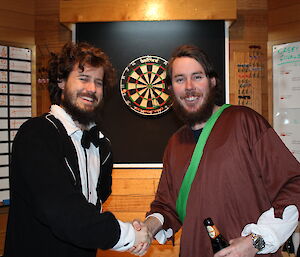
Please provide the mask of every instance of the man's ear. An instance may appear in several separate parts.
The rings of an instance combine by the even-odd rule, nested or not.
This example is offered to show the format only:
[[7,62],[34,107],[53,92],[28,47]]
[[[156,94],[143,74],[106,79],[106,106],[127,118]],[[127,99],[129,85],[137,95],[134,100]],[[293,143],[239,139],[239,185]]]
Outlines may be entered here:
[[216,79],[217,78],[214,77],[210,78],[211,84],[214,88],[216,85]]
[[58,85],[60,89],[64,90],[65,86],[65,80],[61,80],[63,81],[58,82]]

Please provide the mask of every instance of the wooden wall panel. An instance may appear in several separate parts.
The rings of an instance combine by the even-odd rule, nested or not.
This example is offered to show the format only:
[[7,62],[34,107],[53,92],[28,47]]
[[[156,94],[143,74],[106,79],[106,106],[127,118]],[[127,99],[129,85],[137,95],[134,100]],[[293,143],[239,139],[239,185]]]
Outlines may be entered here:
[[268,41],[271,43],[275,43],[276,45],[276,42],[281,43],[289,42],[298,41],[300,37],[300,20],[291,23],[283,24],[278,25],[269,27],[268,36]]
[[36,59],[35,36],[35,0],[18,0],[12,1],[7,0],[1,1],[0,12],[0,42],[7,45],[19,47],[30,48],[32,51],[32,114],[36,116],[36,85],[35,81],[36,75]]
[[238,104],[238,92],[239,88],[238,81],[236,78],[236,68],[239,63],[235,63],[234,59],[234,55],[238,53],[249,53],[249,46],[256,45],[261,47],[262,57],[262,63],[261,72],[262,76],[259,82],[254,89],[254,102],[256,102],[254,109],[261,114],[267,119],[269,119],[268,102],[269,95],[267,77],[266,78],[267,70],[267,51],[268,29],[268,19],[267,0],[237,0],[237,20],[232,23],[229,30],[229,43],[230,47],[229,68],[230,85],[229,89],[230,103],[234,104]]
[[[144,220],[146,212],[149,210],[150,204],[154,198],[161,173],[161,169],[113,169],[113,185],[112,194],[103,207],[106,210],[112,211],[118,219],[129,222],[135,219]],[[181,230],[175,236],[175,246],[173,246],[169,240],[165,245],[161,245],[155,240],[154,240],[145,257],[177,257],[179,254],[179,249]],[[109,250],[107,251],[98,250],[97,257],[131,257],[132,255],[126,252],[118,252]]]
[[34,17],[33,15],[29,15],[25,13],[18,13],[14,11],[0,9],[0,21],[1,27],[6,27],[17,28],[21,30],[29,31],[34,32],[35,27],[34,26]]
[[288,24],[300,22],[300,2],[298,1],[299,2],[292,5],[289,5],[281,6],[277,8],[270,8],[269,11],[268,16],[269,20],[269,24],[271,27],[284,24]]
[[[134,219],[144,220],[147,211],[149,211],[150,205],[154,198],[161,173],[161,169],[113,169],[113,181],[112,194],[103,206],[104,211],[111,211],[119,219],[126,222],[130,222]],[[174,257],[179,255],[179,247],[181,231],[179,231],[175,236],[175,247],[172,246],[171,242],[168,242],[164,245],[159,245],[157,241],[155,240],[145,256],[148,257]],[[123,253],[112,251],[106,251],[98,250],[97,256],[106,257],[115,257],[119,256],[128,257],[133,255],[127,253]]]
[[35,30],[34,21],[34,0],[30,0],[26,1],[24,0],[20,0],[12,1],[7,0],[1,1],[0,12],[0,41],[7,42],[23,44],[27,44],[34,45],[34,28]]
[[6,226],[8,218],[8,207],[1,207],[0,212],[0,255],[2,256],[4,250],[4,246],[6,230]]
[[16,0],[12,1],[8,0],[2,0],[1,2],[1,6],[0,8],[4,10],[12,10],[18,13],[25,13],[33,16],[35,13],[35,1],[31,0]]
[[290,0],[286,1],[278,0],[268,0],[268,8],[269,10],[273,9],[277,9],[282,7],[291,6],[298,4],[299,4],[299,0]]
[[[105,210],[108,210],[113,212],[116,211],[120,212],[121,211],[135,210],[136,211],[144,211],[148,210],[151,202],[153,201],[154,197],[153,195],[141,195],[140,192],[136,191],[136,195],[111,195],[110,197],[104,205]],[[135,186],[133,186],[132,190],[134,190]],[[145,184],[146,186],[146,181]]]
[[[36,26],[35,33],[35,40],[37,48],[37,79],[42,78],[46,76],[45,72],[41,72],[42,70],[47,68],[49,57],[51,52],[59,52],[64,44],[69,41],[71,41],[71,31],[59,22],[59,0],[35,0],[35,5],[36,11],[35,22]],[[49,96],[47,87],[47,83],[37,83],[37,114],[41,116],[41,114],[49,111],[50,103]]]
[[250,9],[256,10],[260,10],[264,9],[267,10],[268,6],[268,5],[267,1],[255,0],[237,0],[237,9],[240,10],[252,10]]
[[106,21],[117,21],[162,20],[231,20],[236,18],[236,0],[217,0],[213,1],[199,0],[179,0],[171,2],[167,0],[156,1],[152,0],[134,0],[130,1],[124,0],[114,0],[116,1],[105,0],[100,1],[94,0],[88,0],[84,1],[78,0],[60,0],[60,21],[64,23],[89,22]]

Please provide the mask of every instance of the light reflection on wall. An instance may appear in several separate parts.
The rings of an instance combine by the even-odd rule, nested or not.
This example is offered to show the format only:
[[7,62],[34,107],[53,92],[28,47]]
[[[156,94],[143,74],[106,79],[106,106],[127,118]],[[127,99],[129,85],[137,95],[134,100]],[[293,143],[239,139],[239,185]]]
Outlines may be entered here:
[[146,6],[145,11],[145,16],[146,20],[158,20],[162,19],[162,5],[159,3],[151,2]]

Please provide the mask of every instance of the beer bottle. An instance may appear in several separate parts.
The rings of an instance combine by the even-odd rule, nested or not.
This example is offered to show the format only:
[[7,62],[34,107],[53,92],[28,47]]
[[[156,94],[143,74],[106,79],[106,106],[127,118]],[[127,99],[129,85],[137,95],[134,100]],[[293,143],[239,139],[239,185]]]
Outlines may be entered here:
[[229,246],[229,244],[225,238],[221,235],[219,231],[214,224],[211,218],[206,218],[203,223],[204,223],[205,226],[209,236],[210,237],[213,251],[213,253],[215,253],[228,246]]
[[287,255],[294,254],[295,254],[295,250],[294,245],[292,240],[292,236],[290,236],[290,237],[285,243],[283,246],[282,250],[283,252],[287,252],[289,254]]

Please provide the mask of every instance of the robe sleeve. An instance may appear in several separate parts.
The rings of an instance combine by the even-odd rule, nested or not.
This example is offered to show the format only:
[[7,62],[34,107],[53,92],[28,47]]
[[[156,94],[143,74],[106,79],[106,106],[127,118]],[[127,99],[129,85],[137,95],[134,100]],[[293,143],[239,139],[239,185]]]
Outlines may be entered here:
[[167,231],[170,227],[173,231],[173,237],[170,239],[174,240],[174,234],[179,230],[182,225],[177,214],[176,209],[176,201],[174,201],[174,194],[177,195],[174,191],[173,175],[174,175],[170,169],[170,164],[169,166],[170,158],[170,152],[172,148],[172,145],[169,140],[168,146],[165,151],[163,161],[163,169],[160,180],[155,199],[151,205],[151,211],[147,213],[147,216],[153,213],[159,213],[164,216],[164,220],[163,229]]
[[280,219],[286,206],[295,205],[300,213],[300,164],[293,155],[287,148],[273,129],[270,126],[262,135],[254,145],[253,149],[253,153],[261,174],[258,174],[261,176],[269,196],[271,204],[274,207],[275,217]]

